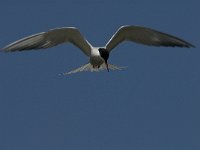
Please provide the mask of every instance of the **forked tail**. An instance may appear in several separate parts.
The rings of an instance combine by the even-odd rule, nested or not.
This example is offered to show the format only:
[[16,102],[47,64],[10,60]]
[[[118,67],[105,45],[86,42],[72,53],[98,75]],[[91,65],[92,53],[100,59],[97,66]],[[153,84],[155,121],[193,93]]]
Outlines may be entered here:
[[[107,70],[106,65],[104,64],[102,65],[98,68],[93,68],[93,66],[89,63],[87,64],[86,64],[76,69],[69,72],[62,73],[61,75],[68,75],[74,73],[85,71],[98,72],[103,70]],[[121,70],[127,68],[125,67],[120,67],[110,64],[108,64],[108,68],[111,70]]]

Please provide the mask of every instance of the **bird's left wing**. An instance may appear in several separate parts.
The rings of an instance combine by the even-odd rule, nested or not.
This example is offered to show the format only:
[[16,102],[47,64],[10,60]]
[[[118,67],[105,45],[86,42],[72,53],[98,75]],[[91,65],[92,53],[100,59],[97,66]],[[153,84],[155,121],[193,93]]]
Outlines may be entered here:
[[193,45],[177,37],[164,33],[157,31],[153,29],[148,28],[139,26],[134,26],[126,25],[128,26],[123,26],[118,29],[118,30],[112,37],[106,45],[106,48],[109,52],[119,44],[124,41],[130,41],[146,45],[159,46],[167,46],[176,47],[174,46],[181,47],[194,47]]
[[78,29],[74,27],[62,27],[64,28],[60,28],[52,29],[46,32],[43,32],[26,37],[10,44],[4,48],[2,49],[5,51],[10,52],[27,50],[38,49],[43,49],[55,46],[59,44],[66,43],[71,43],[78,47],[88,56],[90,56],[91,46],[89,42],[83,37]]

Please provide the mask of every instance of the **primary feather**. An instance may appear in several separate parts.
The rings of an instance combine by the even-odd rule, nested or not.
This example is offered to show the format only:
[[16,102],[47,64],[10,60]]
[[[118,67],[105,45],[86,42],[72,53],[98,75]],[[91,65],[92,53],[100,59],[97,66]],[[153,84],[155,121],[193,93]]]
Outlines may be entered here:
[[89,42],[83,37],[78,29],[73,27],[67,27],[63,28],[59,28],[50,30],[47,32],[43,32],[26,37],[15,42],[10,44],[3,49],[4,51],[8,51],[10,52],[27,50],[38,49],[42,49],[51,47],[55,46],[59,44],[66,43],[71,43],[78,47],[88,56],[90,56],[91,46]]
[[194,47],[192,44],[174,36],[164,33],[157,31],[153,29],[148,28],[139,26],[132,26],[126,25],[128,26],[123,26],[118,29],[117,31],[108,42],[106,45],[106,49],[109,51],[110,51],[116,47],[119,44],[124,41],[130,41],[146,45],[159,46],[167,46],[176,47],[174,46],[181,47]]

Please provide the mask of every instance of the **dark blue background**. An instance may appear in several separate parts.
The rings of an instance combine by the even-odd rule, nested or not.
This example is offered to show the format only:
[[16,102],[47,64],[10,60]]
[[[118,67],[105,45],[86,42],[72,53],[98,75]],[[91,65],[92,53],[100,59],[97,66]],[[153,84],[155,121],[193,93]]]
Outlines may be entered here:
[[48,30],[57,27],[77,26],[93,46],[104,46],[110,38],[121,25],[140,25],[149,27],[178,36],[194,44],[196,48],[189,49],[183,48],[164,48],[150,47],[127,42],[117,47],[112,53],[109,62],[120,66],[129,66],[124,71],[118,71],[94,73],[80,73],[67,76],[58,76],[59,73],[72,70],[88,62],[86,58],[80,50],[72,45],[61,45],[47,50],[9,53],[0,53],[0,150],[7,150],[123,150],[170,150],[200,150],[200,144],[200,73],[199,28],[200,24],[199,9],[200,2],[196,0],[170,0],[166,1],[156,0],[149,1],[145,0],[123,0],[119,1],[97,0],[42,0],[34,1],[20,0],[16,1],[6,0],[1,0],[0,5],[0,40],[0,47],[3,47],[9,43],[28,35]]

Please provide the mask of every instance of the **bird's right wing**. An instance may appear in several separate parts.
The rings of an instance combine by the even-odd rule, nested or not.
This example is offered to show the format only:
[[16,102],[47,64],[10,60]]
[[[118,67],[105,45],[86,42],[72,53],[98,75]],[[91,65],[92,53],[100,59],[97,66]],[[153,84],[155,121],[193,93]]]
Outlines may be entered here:
[[194,47],[193,45],[177,37],[152,29],[144,27],[138,26],[134,26],[126,25],[128,26],[123,26],[118,29],[118,30],[112,37],[108,42],[106,45],[106,48],[109,52],[119,44],[124,41],[130,41],[146,45],[159,46],[167,46],[176,47],[174,46],[181,47]]
[[83,37],[78,29],[73,27],[64,27],[62,28],[58,28],[49,30],[49,31],[36,34],[26,37],[10,44],[3,48],[4,51],[9,52],[19,51],[37,49],[43,49],[51,47],[64,43],[71,43],[78,47],[88,56],[90,56],[91,48],[92,47],[90,43]]

